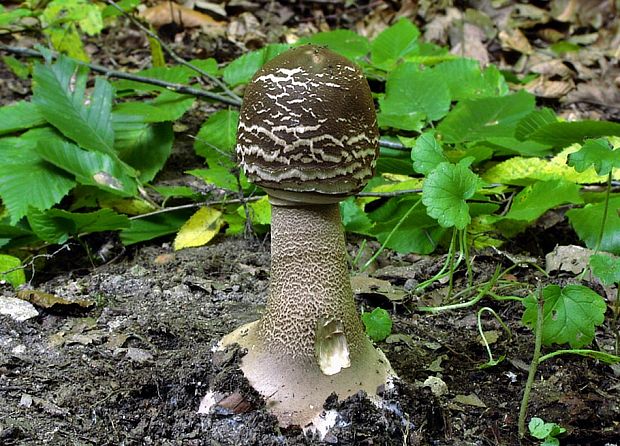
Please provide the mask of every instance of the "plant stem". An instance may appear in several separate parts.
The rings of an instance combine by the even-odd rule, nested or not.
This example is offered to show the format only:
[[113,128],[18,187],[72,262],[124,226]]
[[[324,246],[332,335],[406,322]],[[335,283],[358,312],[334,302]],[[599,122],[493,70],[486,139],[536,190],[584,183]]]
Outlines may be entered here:
[[607,218],[609,207],[609,202],[611,189],[612,175],[611,170],[608,175],[605,199],[605,203],[604,207],[603,216],[601,223],[600,231],[597,240],[594,254],[598,253],[601,245],[604,233],[605,225]]
[[595,350],[587,349],[568,349],[564,350],[558,350],[542,356],[538,360],[539,364],[546,360],[557,356],[570,354],[583,356],[592,358],[602,360],[606,363],[612,364],[620,362],[620,357],[610,354]]
[[365,271],[376,259],[385,248],[387,244],[393,235],[399,228],[417,206],[422,202],[420,198],[416,203],[412,205],[408,211],[402,216],[398,222],[392,229],[379,249],[375,253],[362,267],[360,271],[361,272]]
[[523,438],[525,435],[525,422],[529,401],[530,394],[532,389],[536,373],[538,368],[541,350],[544,312],[544,302],[541,283],[539,283],[536,291],[537,307],[537,317],[535,329],[535,343],[533,355],[530,365],[527,379],[520,407],[518,422],[518,432],[519,438]]

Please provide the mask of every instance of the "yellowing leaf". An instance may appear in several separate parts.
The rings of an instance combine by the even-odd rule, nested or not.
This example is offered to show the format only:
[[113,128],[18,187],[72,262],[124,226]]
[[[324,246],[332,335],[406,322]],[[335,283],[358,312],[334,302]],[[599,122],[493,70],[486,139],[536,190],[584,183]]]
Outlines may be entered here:
[[174,249],[179,250],[184,248],[202,246],[206,244],[217,235],[222,225],[221,212],[215,209],[208,207],[204,207],[199,210],[182,226],[177,235],[174,242]]
[[[521,157],[514,157],[496,165],[491,168],[482,175],[483,180],[490,183],[497,183],[527,185],[533,180],[548,180],[561,179],[578,184],[601,183],[605,181],[604,177],[598,176],[594,168],[590,168],[579,174],[574,168],[567,165],[567,159],[569,154],[579,150],[580,145],[576,144],[565,149],[550,160],[534,157],[529,158]],[[614,178],[620,178],[620,169],[615,169],[613,174]]]

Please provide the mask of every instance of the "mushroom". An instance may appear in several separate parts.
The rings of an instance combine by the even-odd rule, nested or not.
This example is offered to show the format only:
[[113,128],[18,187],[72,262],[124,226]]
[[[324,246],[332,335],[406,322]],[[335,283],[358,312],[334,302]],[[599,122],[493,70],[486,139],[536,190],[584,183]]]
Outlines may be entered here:
[[345,58],[322,47],[306,45],[285,52],[264,65],[247,87],[240,113],[236,151],[242,168],[249,179],[267,192],[272,206],[271,241],[271,272],[267,304],[260,320],[241,327],[223,338],[221,345],[238,344],[247,350],[240,367],[250,383],[265,399],[282,426],[296,425],[307,426],[321,411],[325,401],[334,391],[341,400],[361,390],[372,396],[394,374],[384,354],[374,347],[366,335],[354,302],[347,263],[344,234],[339,208],[340,200],[359,191],[372,176],[378,152],[378,134],[375,111],[369,87],[361,70]]

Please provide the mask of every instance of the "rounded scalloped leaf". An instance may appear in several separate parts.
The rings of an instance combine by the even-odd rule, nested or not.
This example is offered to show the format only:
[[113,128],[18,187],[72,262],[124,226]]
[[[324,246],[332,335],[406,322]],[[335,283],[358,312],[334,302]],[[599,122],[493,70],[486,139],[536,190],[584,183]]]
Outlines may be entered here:
[[428,215],[436,219],[442,227],[455,227],[463,230],[471,221],[467,199],[472,197],[480,186],[480,178],[471,171],[465,162],[454,164],[445,162],[438,165],[426,178],[423,188],[422,200],[427,209]]

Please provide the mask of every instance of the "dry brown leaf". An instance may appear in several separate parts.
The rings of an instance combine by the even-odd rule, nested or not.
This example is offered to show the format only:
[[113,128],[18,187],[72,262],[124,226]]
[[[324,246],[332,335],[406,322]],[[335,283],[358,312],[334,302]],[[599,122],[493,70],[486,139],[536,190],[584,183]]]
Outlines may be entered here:
[[500,40],[503,49],[508,50],[514,50],[527,55],[532,54],[533,50],[527,38],[520,29],[513,29],[501,30],[498,36]]
[[[605,107],[616,108],[620,108],[620,86],[614,84],[613,79],[604,79],[597,82],[593,81],[588,83],[580,83],[575,90],[570,92],[566,97],[563,102],[570,103],[577,103],[582,102]],[[620,83],[620,76],[617,81]]]
[[36,290],[22,290],[17,293],[17,297],[21,299],[29,302],[34,305],[44,308],[50,308],[56,305],[63,306],[69,306],[76,305],[84,309],[89,309],[95,305],[94,301],[87,299],[79,299],[73,300]]
[[556,59],[551,60],[531,61],[530,62],[528,70],[529,71],[549,77],[558,76],[562,78],[569,78],[574,76],[575,74],[569,67],[564,64],[562,60]]
[[490,60],[486,45],[484,44],[485,34],[482,29],[469,23],[465,23],[463,26],[462,32],[459,31],[451,32],[450,37],[452,48],[451,53],[464,57],[468,57],[478,60],[482,66],[488,65]]
[[200,27],[221,27],[225,26],[225,22],[220,22],[205,14],[172,2],[164,2],[155,6],[148,8],[141,13],[141,16],[149,23],[155,27],[159,27],[174,23],[185,28]]
[[559,98],[563,97],[574,88],[574,84],[572,80],[562,81],[552,81],[543,76],[541,76],[525,85],[525,90],[539,97],[550,98]]

